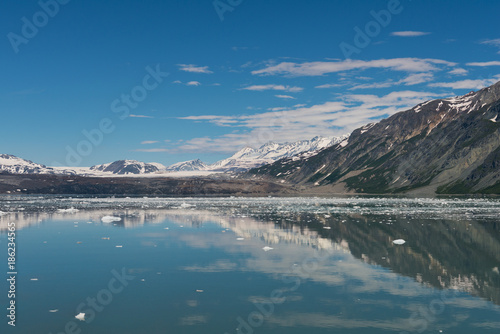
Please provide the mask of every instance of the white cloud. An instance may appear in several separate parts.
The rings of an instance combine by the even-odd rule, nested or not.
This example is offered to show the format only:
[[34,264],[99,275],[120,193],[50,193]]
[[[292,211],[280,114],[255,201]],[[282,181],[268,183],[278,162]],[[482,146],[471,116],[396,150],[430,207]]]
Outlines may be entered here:
[[362,60],[355,60],[349,59],[338,61],[324,61],[297,63],[289,62],[284,62],[277,64],[272,64],[262,69],[250,72],[255,75],[276,75],[301,76],[321,76],[330,73],[334,73],[355,70],[364,70],[373,68],[388,69],[395,71],[412,72],[428,72],[441,70],[440,66],[451,67],[456,66],[456,63],[450,62],[444,60],[436,59],[404,58],[396,58],[392,59],[383,59],[366,61]]
[[[489,45],[496,47],[500,49],[500,39],[492,39],[488,40],[485,40],[479,43]],[[498,54],[500,54],[500,50],[499,49]]]
[[182,119],[200,122],[204,121],[223,126],[230,126],[237,130],[222,136],[194,138],[186,141],[177,146],[172,152],[205,152],[232,153],[245,146],[258,147],[269,141],[284,142],[311,138],[318,135],[328,136],[348,133],[357,128],[378,119],[402,110],[406,110],[424,101],[438,96],[434,93],[410,91],[400,91],[381,96],[365,94],[355,94],[347,95],[336,101],[331,101],[307,107],[303,105],[298,105],[290,109],[279,108],[264,112],[250,115],[222,116],[216,115],[193,116],[181,117]]
[[254,85],[243,88],[241,89],[246,90],[256,91],[275,90],[279,91],[296,92],[300,92],[304,89],[300,87],[291,86],[279,85],[272,84],[268,84],[266,85]]
[[323,89],[339,87],[344,86],[344,84],[322,84],[324,85],[315,86],[315,88],[319,89]]
[[157,141],[142,141],[141,144],[143,145],[154,144],[159,142]]
[[136,118],[155,118],[151,116],[142,115],[138,115],[130,114],[129,117]]
[[432,83],[428,85],[431,87],[440,87],[456,89],[477,89],[475,90],[481,89],[496,83],[500,79],[500,75],[496,75],[493,79],[480,79],[472,80],[470,79],[453,82],[444,82]]
[[491,61],[487,62],[472,62],[465,64],[468,66],[484,67],[491,66],[500,66],[500,61]]
[[364,89],[385,88],[394,86],[401,85],[409,86],[427,82],[432,81],[434,77],[432,73],[413,73],[402,79],[398,81],[389,80],[382,82],[369,83],[357,85],[349,89],[351,90]]
[[200,82],[196,81],[189,81],[191,82],[187,82],[186,85],[189,86],[200,86],[201,84]]
[[296,99],[295,97],[287,95],[275,95],[275,97],[283,99]]
[[178,64],[179,68],[179,70],[187,72],[196,73],[202,73],[209,74],[214,73],[208,69],[208,66],[198,66],[191,64]]
[[419,73],[415,74],[411,74],[407,77],[399,81],[403,84],[408,85],[406,86],[413,85],[414,85],[431,81],[435,78],[434,77],[432,73]]
[[482,44],[492,45],[495,46],[500,47],[500,39],[492,39],[488,40],[485,40],[480,43]]
[[431,34],[430,32],[412,31],[398,31],[396,32],[392,32],[391,34],[392,36],[405,37],[417,37]]
[[137,149],[133,151],[140,152],[156,153],[161,152],[168,152],[172,151],[170,149],[162,148],[157,148],[153,149]]
[[461,68],[456,68],[448,72],[449,74],[456,75],[466,75],[468,74],[468,70]]

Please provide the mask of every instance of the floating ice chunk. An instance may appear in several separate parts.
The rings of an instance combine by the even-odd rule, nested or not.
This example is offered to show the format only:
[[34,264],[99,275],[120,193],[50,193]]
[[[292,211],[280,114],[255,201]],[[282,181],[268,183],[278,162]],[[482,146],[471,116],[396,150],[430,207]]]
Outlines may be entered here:
[[105,216],[101,218],[101,221],[104,223],[111,223],[117,221],[121,221],[121,218],[120,217],[110,216]]
[[79,314],[75,316],[75,318],[81,321],[85,321],[85,313],[79,313]]
[[198,289],[197,288],[196,292],[200,293],[204,292],[204,290]]
[[240,238],[239,236],[236,240],[241,241],[245,239],[241,237]]
[[57,309],[53,309],[48,311],[51,313],[54,313],[60,311]]
[[266,246],[262,248],[263,250],[267,252],[268,251],[273,250],[273,248],[268,246]]
[[331,230],[330,229],[332,228],[329,226],[324,226],[323,229]]
[[120,245],[117,245],[114,247],[118,248],[122,248],[124,246]]
[[395,239],[397,240],[393,240],[393,244],[400,245],[406,244],[405,243],[406,241],[402,239]]
[[32,278],[29,280],[34,281],[38,281],[38,278]]
[[57,211],[60,213],[75,213],[79,211],[79,210],[72,207],[68,209],[58,209]]
[[183,202],[180,206],[182,208],[186,208],[193,207],[196,206],[185,202]]

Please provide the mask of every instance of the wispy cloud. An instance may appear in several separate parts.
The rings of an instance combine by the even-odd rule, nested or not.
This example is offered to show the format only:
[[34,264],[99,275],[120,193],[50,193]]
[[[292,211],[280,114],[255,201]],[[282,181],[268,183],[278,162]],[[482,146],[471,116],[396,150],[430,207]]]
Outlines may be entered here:
[[141,144],[143,145],[154,144],[159,142],[157,141],[142,141]]
[[390,33],[392,36],[403,37],[416,37],[423,36],[431,34],[430,32],[412,31],[398,31]]
[[282,85],[269,84],[265,85],[254,85],[242,88],[243,90],[258,91],[273,90],[291,92],[300,92],[304,89],[302,87],[288,86]]
[[437,96],[436,94],[428,92],[406,91],[400,91],[381,96],[365,94],[356,94],[346,95],[336,101],[331,101],[307,107],[300,105],[290,108],[278,108],[266,112],[249,115],[223,116],[213,115],[180,117],[182,119],[200,122],[207,122],[219,125],[233,127],[236,131],[217,137],[203,137],[190,139],[173,148],[170,152],[205,152],[232,153],[245,146],[257,147],[269,141],[285,142],[311,138],[317,135],[325,136],[346,134],[363,125],[393,114],[399,111],[408,109],[419,103]]
[[481,44],[490,45],[499,48],[499,51],[496,53],[500,54],[500,39],[488,39],[490,40],[485,40],[480,42]]
[[283,99],[296,99],[295,97],[288,95],[275,95],[275,97]]
[[264,68],[259,70],[252,71],[252,75],[277,75],[300,76],[321,76],[330,73],[334,73],[355,70],[364,70],[374,68],[387,69],[395,71],[412,72],[422,72],[439,71],[443,69],[439,66],[452,67],[458,65],[455,63],[438,59],[402,58],[395,58],[393,59],[383,59],[366,61],[362,60],[353,60],[349,59],[338,61],[322,61],[298,63],[290,62],[284,62],[277,64],[271,64]]
[[191,82],[187,82],[186,85],[189,86],[200,86],[201,84],[200,82],[196,81],[189,81]]
[[324,89],[333,88],[344,86],[344,84],[335,84],[331,83],[333,84],[326,84],[315,86],[314,88],[320,89]]
[[214,73],[208,69],[208,66],[198,66],[191,64],[178,64],[179,68],[179,70],[187,72],[196,73],[202,73],[209,74]]
[[152,149],[137,149],[133,151],[140,152],[156,153],[161,152],[168,152],[172,151],[170,149],[162,148],[156,148]]
[[155,118],[151,116],[141,115],[130,114],[129,117],[136,118]]
[[448,72],[449,74],[456,75],[466,75],[470,72],[468,70],[461,68],[456,68]]
[[468,66],[484,67],[493,66],[500,66],[500,61],[491,61],[487,62],[472,62],[465,64]]
[[428,85],[431,87],[439,87],[457,89],[473,89],[477,90],[493,84],[500,80],[500,75],[497,75],[490,79],[478,79],[474,80],[470,79],[452,82],[442,82],[432,83]]
[[413,73],[402,79],[397,81],[391,80],[391,79],[383,82],[379,82],[362,84],[354,86],[349,90],[364,89],[371,89],[384,88],[401,85],[410,86],[414,85],[428,82],[432,81],[434,77],[433,73]]

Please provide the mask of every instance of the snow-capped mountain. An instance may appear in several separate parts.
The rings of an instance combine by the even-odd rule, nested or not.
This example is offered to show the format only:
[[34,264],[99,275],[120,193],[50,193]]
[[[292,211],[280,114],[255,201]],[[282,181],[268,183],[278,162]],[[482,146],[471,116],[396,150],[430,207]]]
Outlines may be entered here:
[[281,144],[272,142],[267,143],[256,149],[250,147],[246,147],[242,149],[229,158],[217,162],[208,166],[208,170],[221,171],[244,171],[267,164],[272,163],[278,160],[299,155],[313,155],[324,149],[337,144],[348,138],[348,134],[340,137],[324,137],[318,136],[308,140],[302,140],[295,142]]
[[0,171],[5,171],[9,173],[18,174],[53,174],[54,170],[44,165],[35,163],[29,160],[23,159],[12,155],[6,154],[0,154]]
[[143,174],[154,173],[165,170],[165,166],[161,164],[157,163],[146,163],[134,160],[119,160],[114,162],[99,165],[95,165],[90,167],[90,171],[94,171],[105,172],[122,175],[127,174]]
[[171,165],[166,168],[167,171],[196,171],[207,170],[207,165],[200,160],[201,159],[195,159],[197,160],[193,160],[181,162],[176,163]]
[[500,81],[492,86],[460,96],[423,102],[410,109],[395,114],[378,122],[369,124],[354,130],[347,141],[321,151],[312,159],[295,157],[249,171],[251,176],[258,175],[289,183],[343,192],[348,191],[364,193],[393,193],[413,191],[419,194],[500,193]]
[[303,140],[295,142],[281,144],[272,142],[267,143],[258,148],[245,147],[228,158],[209,165],[198,159],[176,163],[167,167],[159,163],[146,163],[134,160],[121,160],[89,167],[49,167],[7,154],[0,154],[0,170],[15,174],[48,174],[96,176],[125,175],[146,175],[157,174],[167,176],[173,176],[174,172],[194,172],[189,176],[196,176],[198,171],[202,173],[228,172],[240,172],[272,163],[280,159],[289,157],[300,158],[313,155],[324,149],[348,139],[348,135],[340,137],[315,137],[310,140]]

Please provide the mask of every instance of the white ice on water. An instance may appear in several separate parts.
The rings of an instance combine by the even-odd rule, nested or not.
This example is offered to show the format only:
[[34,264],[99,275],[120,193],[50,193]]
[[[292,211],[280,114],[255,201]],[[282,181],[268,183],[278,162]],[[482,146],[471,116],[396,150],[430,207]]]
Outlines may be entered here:
[[403,239],[397,239],[392,242],[397,245],[402,245],[406,243],[407,242]]
[[101,218],[101,221],[104,223],[111,223],[117,221],[121,221],[121,218],[120,217],[110,216],[105,216]]

